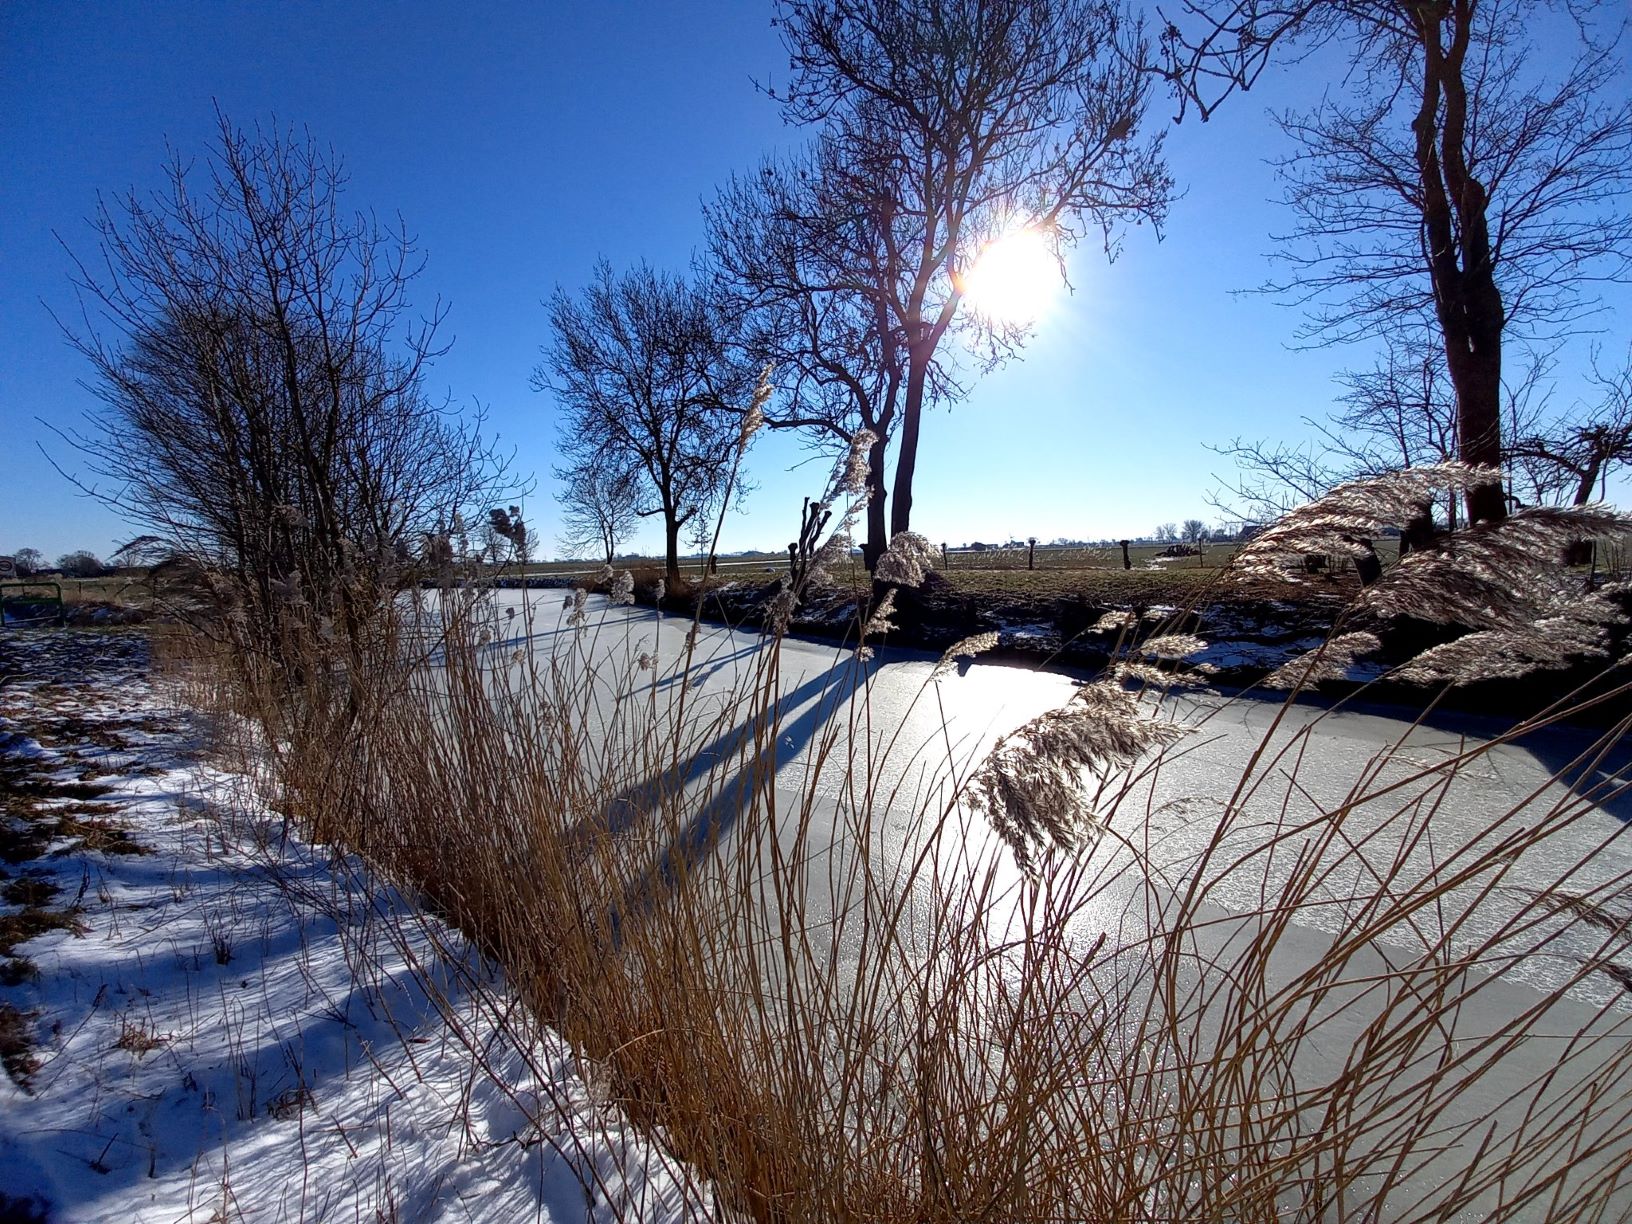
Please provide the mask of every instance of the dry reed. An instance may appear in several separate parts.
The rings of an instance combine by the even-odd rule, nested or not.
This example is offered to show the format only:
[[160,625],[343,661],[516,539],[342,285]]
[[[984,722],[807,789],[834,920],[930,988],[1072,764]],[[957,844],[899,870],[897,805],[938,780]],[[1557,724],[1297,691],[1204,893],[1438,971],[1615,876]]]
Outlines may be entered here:
[[[762,640],[722,699],[722,666],[694,631],[654,676],[636,661],[660,653],[650,613],[588,614],[581,597],[553,616],[528,603],[512,627],[480,597],[448,591],[383,625],[367,657],[311,663],[294,686],[285,673],[246,672],[285,809],[314,835],[362,853],[476,938],[543,1018],[574,1041],[613,1100],[710,1179],[731,1214],[756,1221],[1441,1219],[1620,1218],[1630,1207],[1632,1029],[1612,981],[1632,981],[1620,907],[1632,880],[1610,863],[1590,793],[1557,786],[1510,805],[1475,836],[1446,840],[1439,815],[1458,803],[1496,747],[1553,724],[1557,709],[1424,764],[1405,736],[1334,778],[1305,761],[1325,730],[1322,716],[1295,725],[1283,709],[1219,794],[1168,793],[1176,759],[1200,739],[1153,702],[1107,680],[1001,742],[987,761],[874,724],[869,671],[854,656],[802,758],[785,761],[780,639]],[[1158,816],[1205,808],[1204,836],[1178,863],[1164,852]],[[1540,990],[1508,980],[1533,957],[1559,960],[1563,976]],[[913,789],[890,757],[932,760],[941,784]],[[1257,903],[1227,911],[1208,898],[1244,884]],[[1600,764],[1619,738],[1617,726],[1576,767]],[[1169,636],[1158,655],[1194,645]]]

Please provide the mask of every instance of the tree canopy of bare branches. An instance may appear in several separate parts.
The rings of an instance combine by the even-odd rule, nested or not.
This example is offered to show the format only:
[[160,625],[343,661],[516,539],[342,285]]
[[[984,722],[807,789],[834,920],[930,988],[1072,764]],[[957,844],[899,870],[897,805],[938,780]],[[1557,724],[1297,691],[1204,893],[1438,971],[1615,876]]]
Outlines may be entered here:
[[419,576],[413,562],[462,510],[487,500],[504,479],[504,466],[480,434],[480,414],[465,420],[429,400],[422,385],[427,364],[437,353],[438,307],[419,317],[409,295],[423,263],[406,233],[342,208],[345,171],[307,135],[237,128],[222,116],[217,145],[198,170],[174,155],[164,190],[149,199],[132,192],[98,205],[96,258],[77,261],[84,321],[69,337],[91,364],[100,405],[82,430],[66,432],[102,483],[93,490],[104,502],[161,538],[201,572],[227,584],[219,594],[260,632],[291,610],[308,610],[356,635],[392,594]]
[[[939,346],[958,326],[976,326],[995,357],[1022,340],[1024,329],[972,322],[961,309],[964,275],[985,244],[1013,228],[1035,227],[1063,250],[1092,228],[1112,254],[1123,224],[1163,218],[1171,184],[1159,156],[1159,141],[1135,139],[1148,99],[1148,81],[1136,68],[1144,52],[1139,27],[1104,0],[783,0],[776,16],[790,57],[791,77],[780,100],[788,120],[818,130],[811,161],[775,169],[726,190],[723,210],[746,200],[745,214],[771,219],[763,251],[747,246],[735,252],[736,270],[764,255],[771,271],[745,280],[780,312],[769,329],[796,352],[808,401],[787,415],[830,433],[833,419],[847,412],[878,436],[873,460],[881,467],[893,431],[896,455],[888,535],[909,531],[923,410],[947,383]],[[841,258],[806,257],[823,235],[835,235]],[[835,338],[828,367],[809,360],[817,337]],[[870,482],[881,502],[884,482],[880,474]],[[882,538],[869,521],[870,544]]]
[[[908,373],[908,344],[891,304],[890,289],[900,281],[903,258],[889,224],[895,193],[884,183],[870,180],[865,167],[848,166],[837,143],[823,135],[804,154],[764,163],[756,173],[732,178],[705,210],[712,276],[723,303],[741,320],[740,341],[748,353],[777,370],[780,394],[765,414],[771,428],[803,430],[815,448],[839,454],[865,429],[874,438],[868,456],[865,557],[869,570],[889,545],[887,452],[898,421]],[[925,403],[954,398],[961,390],[942,359],[931,359],[925,378]]]
[[[1237,473],[1208,499],[1236,520],[1264,523],[1344,483],[1378,477],[1401,469],[1442,464],[1456,458],[1456,396],[1447,376],[1443,351],[1424,330],[1394,335],[1371,368],[1340,373],[1340,407],[1323,418],[1302,417],[1312,436],[1300,443],[1237,440],[1212,448],[1236,461]],[[1527,352],[1525,365],[1510,369],[1503,388],[1504,437],[1511,440],[1536,434],[1547,398],[1541,389],[1552,364],[1547,356]],[[1551,479],[1537,462],[1518,464],[1517,442],[1504,442],[1503,461],[1509,476],[1509,498],[1529,504],[1553,500],[1539,492],[1536,479]],[[1459,517],[1457,497],[1449,488],[1436,493],[1415,525],[1414,536],[1424,541],[1433,534],[1435,518],[1454,530]]]
[[644,264],[619,275],[603,260],[590,283],[577,296],[558,288],[548,304],[552,336],[533,381],[536,388],[553,392],[560,409],[561,448],[570,461],[566,470],[593,472],[596,479],[627,473],[639,483],[637,514],[662,516],[668,575],[678,576],[680,531],[718,499],[739,456],[741,416],[753,388],[753,372],[736,359],[730,332],[709,294],[680,276],[659,272]]
[[[1502,461],[1502,356],[1504,335],[1532,338],[1567,328],[1592,304],[1583,287],[1599,278],[1624,276],[1632,249],[1632,220],[1625,205],[1632,178],[1632,104],[1615,85],[1621,70],[1616,39],[1596,39],[1587,21],[1592,5],[1548,5],[1515,0],[1180,0],[1163,30],[1164,70],[1181,102],[1207,116],[1232,93],[1249,88],[1272,60],[1335,45],[1349,54],[1347,78],[1311,110],[1278,117],[1299,148],[1281,166],[1296,224],[1285,246],[1291,274],[1280,286],[1312,309],[1305,337],[1338,341],[1430,326],[1443,344],[1447,374],[1455,392],[1457,457],[1493,469]],[[1502,486],[1488,481],[1465,492],[1471,521],[1495,521],[1507,512]],[[1537,36],[1573,38],[1576,49],[1561,74],[1549,79],[1533,44]]]
[[616,466],[607,456],[592,458],[569,468],[558,469],[555,474],[562,485],[559,500],[563,510],[563,526],[559,538],[560,547],[569,556],[595,555],[611,565],[619,544],[630,537],[639,525],[640,484],[634,471]]
[[1592,379],[1600,398],[1531,431],[1516,431],[1510,450],[1512,461],[1509,466],[1525,473],[1537,501],[1582,506],[1595,499],[1611,471],[1632,463],[1632,345],[1619,368],[1604,369],[1595,356]]

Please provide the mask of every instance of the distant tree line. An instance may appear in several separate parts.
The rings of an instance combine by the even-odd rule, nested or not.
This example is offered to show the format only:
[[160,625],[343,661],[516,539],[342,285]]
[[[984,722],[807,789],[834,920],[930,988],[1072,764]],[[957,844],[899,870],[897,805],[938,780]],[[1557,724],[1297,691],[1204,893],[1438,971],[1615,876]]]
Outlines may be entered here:
[[99,577],[116,571],[116,566],[105,563],[94,552],[87,550],[76,550],[60,555],[52,565],[48,565],[45,557],[38,548],[26,547],[16,550],[12,557],[17,573],[21,578],[53,573],[78,579]]

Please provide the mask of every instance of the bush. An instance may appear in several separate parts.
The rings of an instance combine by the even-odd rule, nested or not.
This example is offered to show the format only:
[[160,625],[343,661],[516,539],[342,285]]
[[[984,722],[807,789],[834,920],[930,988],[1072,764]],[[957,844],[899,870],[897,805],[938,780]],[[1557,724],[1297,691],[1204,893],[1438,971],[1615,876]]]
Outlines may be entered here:
[[99,577],[110,571],[96,555],[88,551],[80,550],[60,556],[57,561],[57,569],[66,577],[80,579]]

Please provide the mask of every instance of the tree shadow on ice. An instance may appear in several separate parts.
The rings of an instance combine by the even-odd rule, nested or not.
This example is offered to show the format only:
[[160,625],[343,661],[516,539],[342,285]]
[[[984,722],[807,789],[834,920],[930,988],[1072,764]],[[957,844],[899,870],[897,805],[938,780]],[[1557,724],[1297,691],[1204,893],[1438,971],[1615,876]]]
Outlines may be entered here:
[[1518,739],[1517,745],[1530,754],[1559,784],[1567,787],[1579,799],[1591,803],[1626,824],[1632,824],[1632,745],[1619,733],[1597,735],[1572,728],[1550,728]]
[[[584,822],[568,833],[570,838],[596,833],[618,834],[632,829],[646,817],[663,809],[670,801],[679,801],[688,789],[709,777],[724,763],[749,753],[757,727],[776,727],[778,739],[754,755],[753,760],[716,791],[708,806],[713,809],[724,794],[741,790],[746,776],[758,770],[775,767],[779,750],[785,760],[802,752],[840,704],[827,698],[838,688],[846,699],[853,684],[859,684],[865,674],[841,663],[779,696],[772,719],[751,717],[725,731],[674,764],[619,792],[607,801],[593,830]],[[809,701],[811,708],[789,723],[783,719]],[[751,794],[751,788],[743,792],[744,803]]]
[[[773,784],[779,770],[811,746],[880,664],[876,660],[865,663],[842,662],[779,697],[772,719],[750,719],[714,739],[674,769],[663,771],[609,802],[605,815],[609,832],[629,828],[641,818],[661,809],[666,799],[680,799],[686,787],[705,779],[724,762],[736,758],[742,762],[730,776],[708,790],[698,806],[655,853],[648,868],[625,889],[623,914],[644,913],[674,889],[681,876],[700,865],[754,804],[756,793]],[[757,726],[766,737],[756,752],[752,749]],[[612,915],[615,928],[623,915]]]
[[762,641],[753,641],[728,653],[714,653],[705,658],[693,663],[689,670],[682,669],[652,683],[652,688],[659,691],[684,683],[688,683],[699,686],[720,673],[739,660],[756,655],[766,647]]

